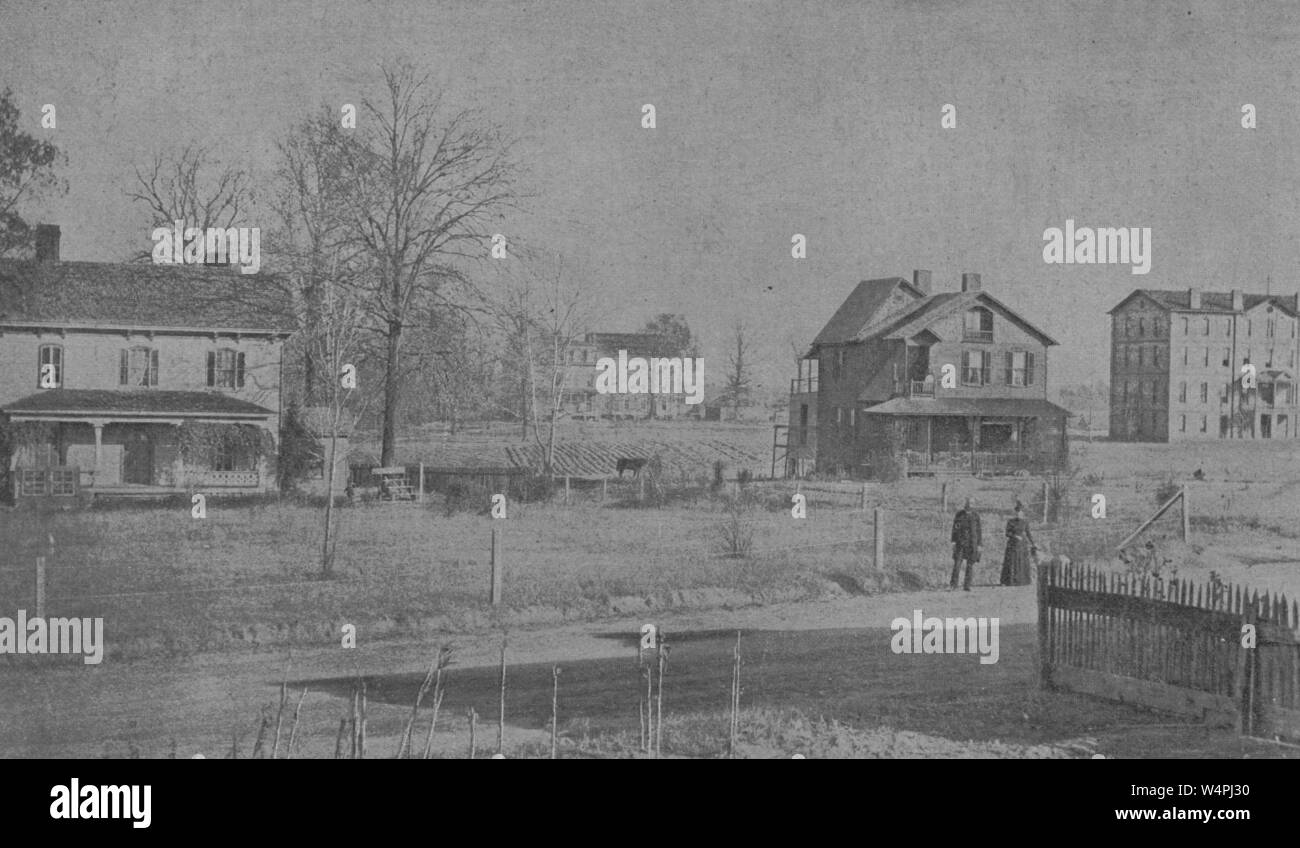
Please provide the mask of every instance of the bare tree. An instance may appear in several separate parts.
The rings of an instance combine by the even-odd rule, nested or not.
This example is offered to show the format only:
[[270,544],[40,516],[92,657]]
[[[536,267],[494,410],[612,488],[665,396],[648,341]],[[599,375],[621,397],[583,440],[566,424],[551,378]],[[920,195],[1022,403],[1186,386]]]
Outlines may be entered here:
[[[208,148],[192,143],[176,152],[156,152],[147,166],[135,168],[136,186],[126,193],[128,197],[146,207],[153,227],[170,226],[177,220],[185,222],[185,226],[203,230],[247,225],[254,198],[251,178],[246,169],[236,166],[221,166]],[[144,249],[131,256],[137,261],[150,259],[152,250]]]
[[349,287],[337,286],[334,276],[336,265],[323,276],[323,295],[312,343],[311,353],[333,378],[323,381],[323,421],[318,420],[317,431],[323,429],[328,440],[322,457],[326,482],[326,502],[324,512],[321,557],[321,573],[323,577],[332,577],[338,533],[334,513],[338,488],[337,461],[339,440],[345,430],[349,430],[363,412],[365,402],[354,402],[355,382],[350,380],[345,386],[343,378],[347,366],[354,366],[359,353],[361,306],[349,296]]
[[542,450],[547,474],[553,467],[557,424],[566,394],[580,388],[572,378],[579,372],[570,354],[595,320],[590,300],[577,274],[567,267],[563,257],[530,262],[521,273],[503,285],[490,307],[503,347],[503,359],[508,381],[518,381],[519,391],[517,397],[524,439],[531,422],[533,438]]
[[55,166],[63,161],[62,154],[49,141],[40,141],[19,128],[19,111],[13,100],[13,92],[7,88],[0,95],[0,258],[31,246],[31,228],[18,212],[22,204],[42,197],[66,192],[66,185],[55,173]]
[[320,346],[315,341],[329,267],[351,269],[358,265],[358,257],[345,252],[346,218],[341,214],[346,186],[342,174],[345,148],[348,143],[331,108],[327,106],[292,129],[278,145],[280,157],[270,205],[278,222],[269,237],[276,270],[289,271],[273,279],[291,281],[290,292],[299,324],[299,346],[302,352],[304,397],[307,404],[317,404],[321,372],[329,373],[315,358]]
[[450,281],[466,281],[457,260],[483,257],[487,243],[489,219],[513,203],[513,167],[503,135],[470,110],[446,114],[437,95],[430,91],[428,79],[406,65],[384,68],[385,98],[361,101],[365,119],[356,131],[359,141],[344,148],[349,238],[367,257],[374,272],[358,295],[373,328],[383,340],[385,388],[382,415],[381,464],[388,465],[394,461],[397,422],[402,389],[404,330],[413,317],[441,301],[441,288]]
[[725,394],[733,408],[733,413],[738,419],[740,407],[747,404],[752,390],[752,375],[751,346],[746,338],[746,329],[743,322],[738,319],[733,326],[733,344],[729,359],[729,369],[726,377]]

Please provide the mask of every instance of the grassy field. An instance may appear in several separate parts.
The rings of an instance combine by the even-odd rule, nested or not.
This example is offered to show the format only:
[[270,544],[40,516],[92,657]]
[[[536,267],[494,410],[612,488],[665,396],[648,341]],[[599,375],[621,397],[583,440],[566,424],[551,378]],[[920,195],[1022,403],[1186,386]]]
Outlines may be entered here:
[[[1042,550],[1121,569],[1113,545],[1154,510],[1159,487],[1202,467],[1207,480],[1192,483],[1193,541],[1188,547],[1177,540],[1178,516],[1172,512],[1148,533],[1175,567],[1205,576],[1214,569],[1226,580],[1298,594],[1300,565],[1295,518],[1300,466],[1296,453],[1261,444],[1218,445],[1212,454],[1181,448],[1094,443],[1076,449],[1077,474],[1061,484],[1052,524],[1042,525],[1041,480],[957,478],[948,485],[949,514],[940,513],[940,482],[923,478],[867,487],[863,512],[861,483],[806,480],[807,518],[791,518],[792,481],[752,483],[735,499],[730,484],[713,493],[705,484],[672,488],[661,507],[638,504],[634,482],[611,483],[604,501],[599,484],[574,488],[573,503],[510,503],[507,519],[495,521],[486,514],[487,503],[455,504],[470,510],[449,515],[437,494],[424,505],[371,504],[340,508],[336,575],[319,579],[321,509],[291,500],[239,504],[210,500],[206,519],[191,519],[188,502],[164,507],[133,505],[40,515],[26,510],[0,511],[0,615],[34,606],[34,558],[46,553],[49,614],[105,617],[111,652],[190,652],[231,646],[328,643],[346,621],[383,636],[581,619],[669,607],[716,607],[944,585],[950,568],[947,535],[952,510],[971,495],[985,516],[987,550],[976,583],[997,583],[1002,551],[1001,525],[1017,498],[1025,503]],[[490,582],[489,541],[493,526],[501,533],[505,592],[501,609],[486,604]],[[885,567],[874,567],[872,509],[884,506]],[[1105,520],[1090,518],[1091,497],[1098,492],[1108,499]]]

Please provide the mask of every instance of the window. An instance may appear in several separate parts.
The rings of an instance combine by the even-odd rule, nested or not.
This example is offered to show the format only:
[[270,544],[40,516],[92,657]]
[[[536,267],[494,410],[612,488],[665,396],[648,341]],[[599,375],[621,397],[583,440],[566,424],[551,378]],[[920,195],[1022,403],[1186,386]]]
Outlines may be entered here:
[[842,426],[843,422],[843,408],[837,407],[836,410],[836,426]]
[[1200,403],[1208,403],[1208,383],[1202,382],[1200,385]]
[[1183,365],[1189,365],[1189,348],[1184,347],[1183,352]]
[[1205,319],[1204,317],[1203,334],[1208,336],[1210,332],[1210,320],[1207,316]]
[[1124,350],[1124,364],[1126,368],[1131,366],[1131,354],[1133,348],[1126,346]]
[[40,345],[38,361],[38,387],[43,388],[58,388],[62,386],[62,360],[63,350],[61,346],[56,344]]
[[1145,348],[1142,346],[1138,346],[1138,366],[1140,367],[1144,366],[1145,352]]
[[1125,337],[1131,337],[1134,335],[1133,326],[1133,319],[1131,315],[1125,318]]
[[1224,324],[1225,336],[1231,336],[1232,320],[1230,319],[1225,319]]
[[965,340],[982,341],[993,341],[993,315],[989,310],[978,307],[966,312],[964,318],[964,336]]
[[1182,317],[1182,334],[1185,336],[1189,334],[1189,319],[1186,317]]
[[1163,393],[1161,389],[1161,381],[1157,379],[1152,382],[1152,400],[1153,404],[1157,404],[1159,401]]
[[1162,320],[1157,319],[1153,320],[1152,329],[1152,333],[1153,337],[1160,338],[1162,331]]
[[216,351],[210,351],[207,355],[207,383],[209,387],[233,389],[245,387],[245,354],[228,348],[223,348]]
[[1135,399],[1140,406],[1146,393],[1146,381],[1139,380],[1137,383]]
[[850,428],[856,428],[856,408],[850,408],[849,413],[849,424]]
[[1253,333],[1253,320],[1248,319],[1247,324],[1247,336],[1251,336]]
[[1180,432],[1186,432],[1186,415],[1180,415]]
[[1122,398],[1124,404],[1127,404],[1129,397],[1129,382],[1125,381],[1123,385]]
[[1230,348],[1224,348],[1222,363],[1223,366],[1230,366],[1231,362],[1231,355]]
[[1143,318],[1139,317],[1137,325],[1139,337],[1145,337],[1145,322]]
[[1275,336],[1276,324],[1276,319],[1272,317],[1268,317],[1266,320],[1266,336],[1271,338]]
[[1160,347],[1153,347],[1152,352],[1152,365],[1156,367],[1160,366],[1159,358],[1160,352]]
[[129,349],[122,349],[120,353],[119,384],[125,386],[157,386],[159,367],[157,350],[147,347],[134,347]]
[[1186,382],[1181,382],[1179,392],[1179,403],[1186,403],[1187,395],[1187,386]]
[[1203,365],[1208,367],[1210,359],[1210,350],[1207,346],[1204,351],[1204,358]]
[[983,350],[962,351],[962,378],[964,385],[985,386],[989,381],[989,354]]
[[1034,373],[1034,357],[1032,353],[1024,351],[1007,351],[1005,361],[1005,383],[1009,386],[1021,387],[1033,385]]
[[1200,432],[1204,433],[1207,432],[1207,418],[1205,415],[1201,415]]

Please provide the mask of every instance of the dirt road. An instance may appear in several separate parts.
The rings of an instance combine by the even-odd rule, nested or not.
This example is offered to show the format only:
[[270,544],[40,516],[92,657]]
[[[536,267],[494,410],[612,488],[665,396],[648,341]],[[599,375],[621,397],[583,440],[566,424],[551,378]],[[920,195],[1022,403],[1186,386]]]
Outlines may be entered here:
[[[516,631],[509,634],[506,742],[534,739],[550,719],[551,664],[561,665],[561,721],[571,730],[577,719],[584,734],[636,730],[639,683],[635,660],[641,624],[655,622],[670,645],[664,713],[723,711],[727,705],[734,631],[742,630],[744,706],[803,710],[861,727],[887,726],[954,740],[1001,740],[1025,745],[1088,738],[1091,749],[1118,756],[1254,756],[1298,753],[1188,726],[1173,725],[1167,717],[1069,695],[1040,692],[1037,687],[1033,588],[978,587],[973,593],[933,591],[661,616],[655,613],[591,624]],[[280,681],[287,678],[291,694],[308,687],[300,733],[303,756],[329,756],[357,674],[367,678],[373,755],[391,757],[420,680],[438,644],[428,641],[369,643],[362,628],[356,649],[332,647],[293,651],[207,655],[172,661],[158,659],[37,669],[12,656],[0,666],[0,754],[7,756],[127,756],[133,748],[145,756],[191,755],[224,756],[237,738],[242,757],[252,748],[262,706],[277,699]],[[471,705],[481,717],[481,732],[496,735],[498,632],[446,637],[457,644],[457,664],[449,673],[438,747],[463,747],[464,714]],[[920,609],[926,616],[999,618],[1000,651],[997,664],[981,664],[976,655],[897,655],[890,650],[890,622]]]

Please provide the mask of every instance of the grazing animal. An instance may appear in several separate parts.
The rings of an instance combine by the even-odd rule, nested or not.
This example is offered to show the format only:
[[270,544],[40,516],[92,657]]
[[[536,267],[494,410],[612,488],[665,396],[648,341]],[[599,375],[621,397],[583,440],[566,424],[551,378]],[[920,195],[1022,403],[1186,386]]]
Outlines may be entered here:
[[617,473],[621,479],[625,470],[632,470],[634,479],[638,477],[643,467],[647,461],[645,458],[619,458],[617,461]]
[[1200,481],[1206,479],[1202,469],[1199,468],[1194,472],[1193,477],[1194,479]]

